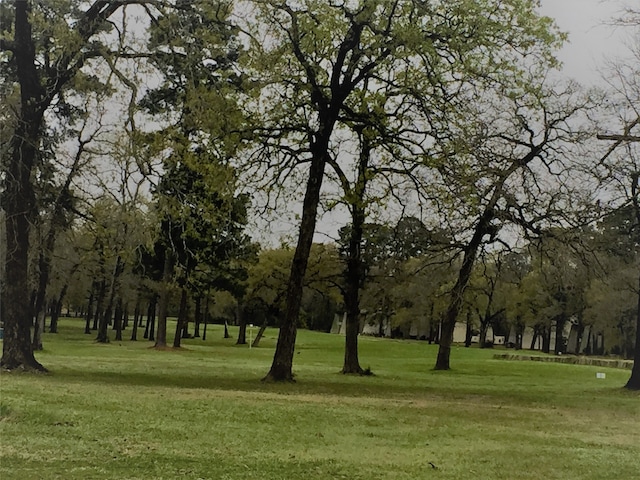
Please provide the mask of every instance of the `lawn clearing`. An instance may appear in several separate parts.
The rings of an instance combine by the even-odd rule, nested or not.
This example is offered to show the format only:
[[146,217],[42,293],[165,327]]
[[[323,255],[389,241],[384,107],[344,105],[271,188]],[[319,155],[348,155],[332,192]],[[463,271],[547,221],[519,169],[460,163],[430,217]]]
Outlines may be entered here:
[[[301,330],[294,367],[298,380],[297,384],[265,384],[259,381],[270,367],[277,331],[268,329],[259,349],[235,346],[235,339],[223,339],[221,328],[209,328],[206,343],[199,339],[185,340],[181,351],[154,351],[148,341],[96,344],[82,333],[83,322],[75,319],[62,319],[59,335],[45,334],[45,350],[36,358],[53,372],[44,376],[2,372],[0,392],[0,479],[13,479],[361,479],[634,479],[640,476],[640,394],[622,389],[630,371],[579,365],[493,360],[494,350],[456,348],[452,354],[452,372],[432,371],[438,347],[423,342],[360,338],[362,367],[370,366],[376,377],[341,376],[343,337]],[[596,379],[596,372],[606,372],[606,379]]]

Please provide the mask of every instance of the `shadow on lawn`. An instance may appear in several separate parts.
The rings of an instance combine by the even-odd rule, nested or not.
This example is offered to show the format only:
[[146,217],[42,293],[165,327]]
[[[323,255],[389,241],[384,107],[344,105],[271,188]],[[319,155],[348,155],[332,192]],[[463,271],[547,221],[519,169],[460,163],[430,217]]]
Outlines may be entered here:
[[[300,381],[293,383],[267,383],[260,381],[262,372],[242,371],[231,374],[209,370],[202,372],[156,373],[151,370],[147,372],[134,372],[102,370],[93,371],[68,367],[58,367],[48,376],[53,380],[74,383],[122,386],[132,386],[189,389],[202,389],[216,391],[235,391],[287,395],[331,395],[356,398],[363,397],[394,398],[400,400],[411,400],[422,397],[436,400],[441,399],[453,400],[474,397],[492,397],[484,392],[475,392],[463,387],[455,388],[455,372],[446,372],[447,378],[443,378],[443,372],[425,372],[425,381],[418,384],[382,376],[346,376],[337,371],[313,376],[301,376]],[[429,378],[442,377],[436,382],[429,382]]]

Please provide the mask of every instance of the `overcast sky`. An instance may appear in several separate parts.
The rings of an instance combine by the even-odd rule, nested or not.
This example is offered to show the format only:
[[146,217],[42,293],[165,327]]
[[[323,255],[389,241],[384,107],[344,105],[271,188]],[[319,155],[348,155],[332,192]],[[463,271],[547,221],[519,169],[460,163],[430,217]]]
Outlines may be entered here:
[[558,56],[564,65],[564,70],[568,75],[584,84],[590,84],[599,81],[600,75],[598,69],[602,69],[606,60],[626,55],[625,46],[625,41],[630,33],[623,28],[610,25],[612,19],[620,16],[624,5],[628,5],[638,0],[542,0],[542,8],[541,13],[555,19],[560,29],[569,34],[569,40]]

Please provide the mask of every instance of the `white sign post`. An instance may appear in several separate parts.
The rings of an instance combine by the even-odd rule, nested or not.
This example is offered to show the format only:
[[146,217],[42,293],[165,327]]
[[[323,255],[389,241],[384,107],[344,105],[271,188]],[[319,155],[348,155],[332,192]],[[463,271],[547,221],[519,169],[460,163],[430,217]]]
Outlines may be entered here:
[[249,349],[253,348],[252,347],[252,332],[253,324],[249,324]]

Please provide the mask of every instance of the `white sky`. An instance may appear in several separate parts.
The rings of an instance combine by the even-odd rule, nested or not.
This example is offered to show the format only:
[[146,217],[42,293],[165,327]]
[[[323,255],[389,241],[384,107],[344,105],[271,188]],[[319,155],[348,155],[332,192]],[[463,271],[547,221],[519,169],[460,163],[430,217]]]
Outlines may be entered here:
[[611,26],[612,19],[620,16],[623,7],[631,5],[639,0],[542,0],[541,13],[554,19],[561,30],[569,33],[569,38],[566,44],[558,56],[564,66],[563,70],[569,77],[573,78],[586,86],[600,81],[601,75],[598,71],[603,69],[607,60],[627,56],[625,41],[630,33],[621,27]]

